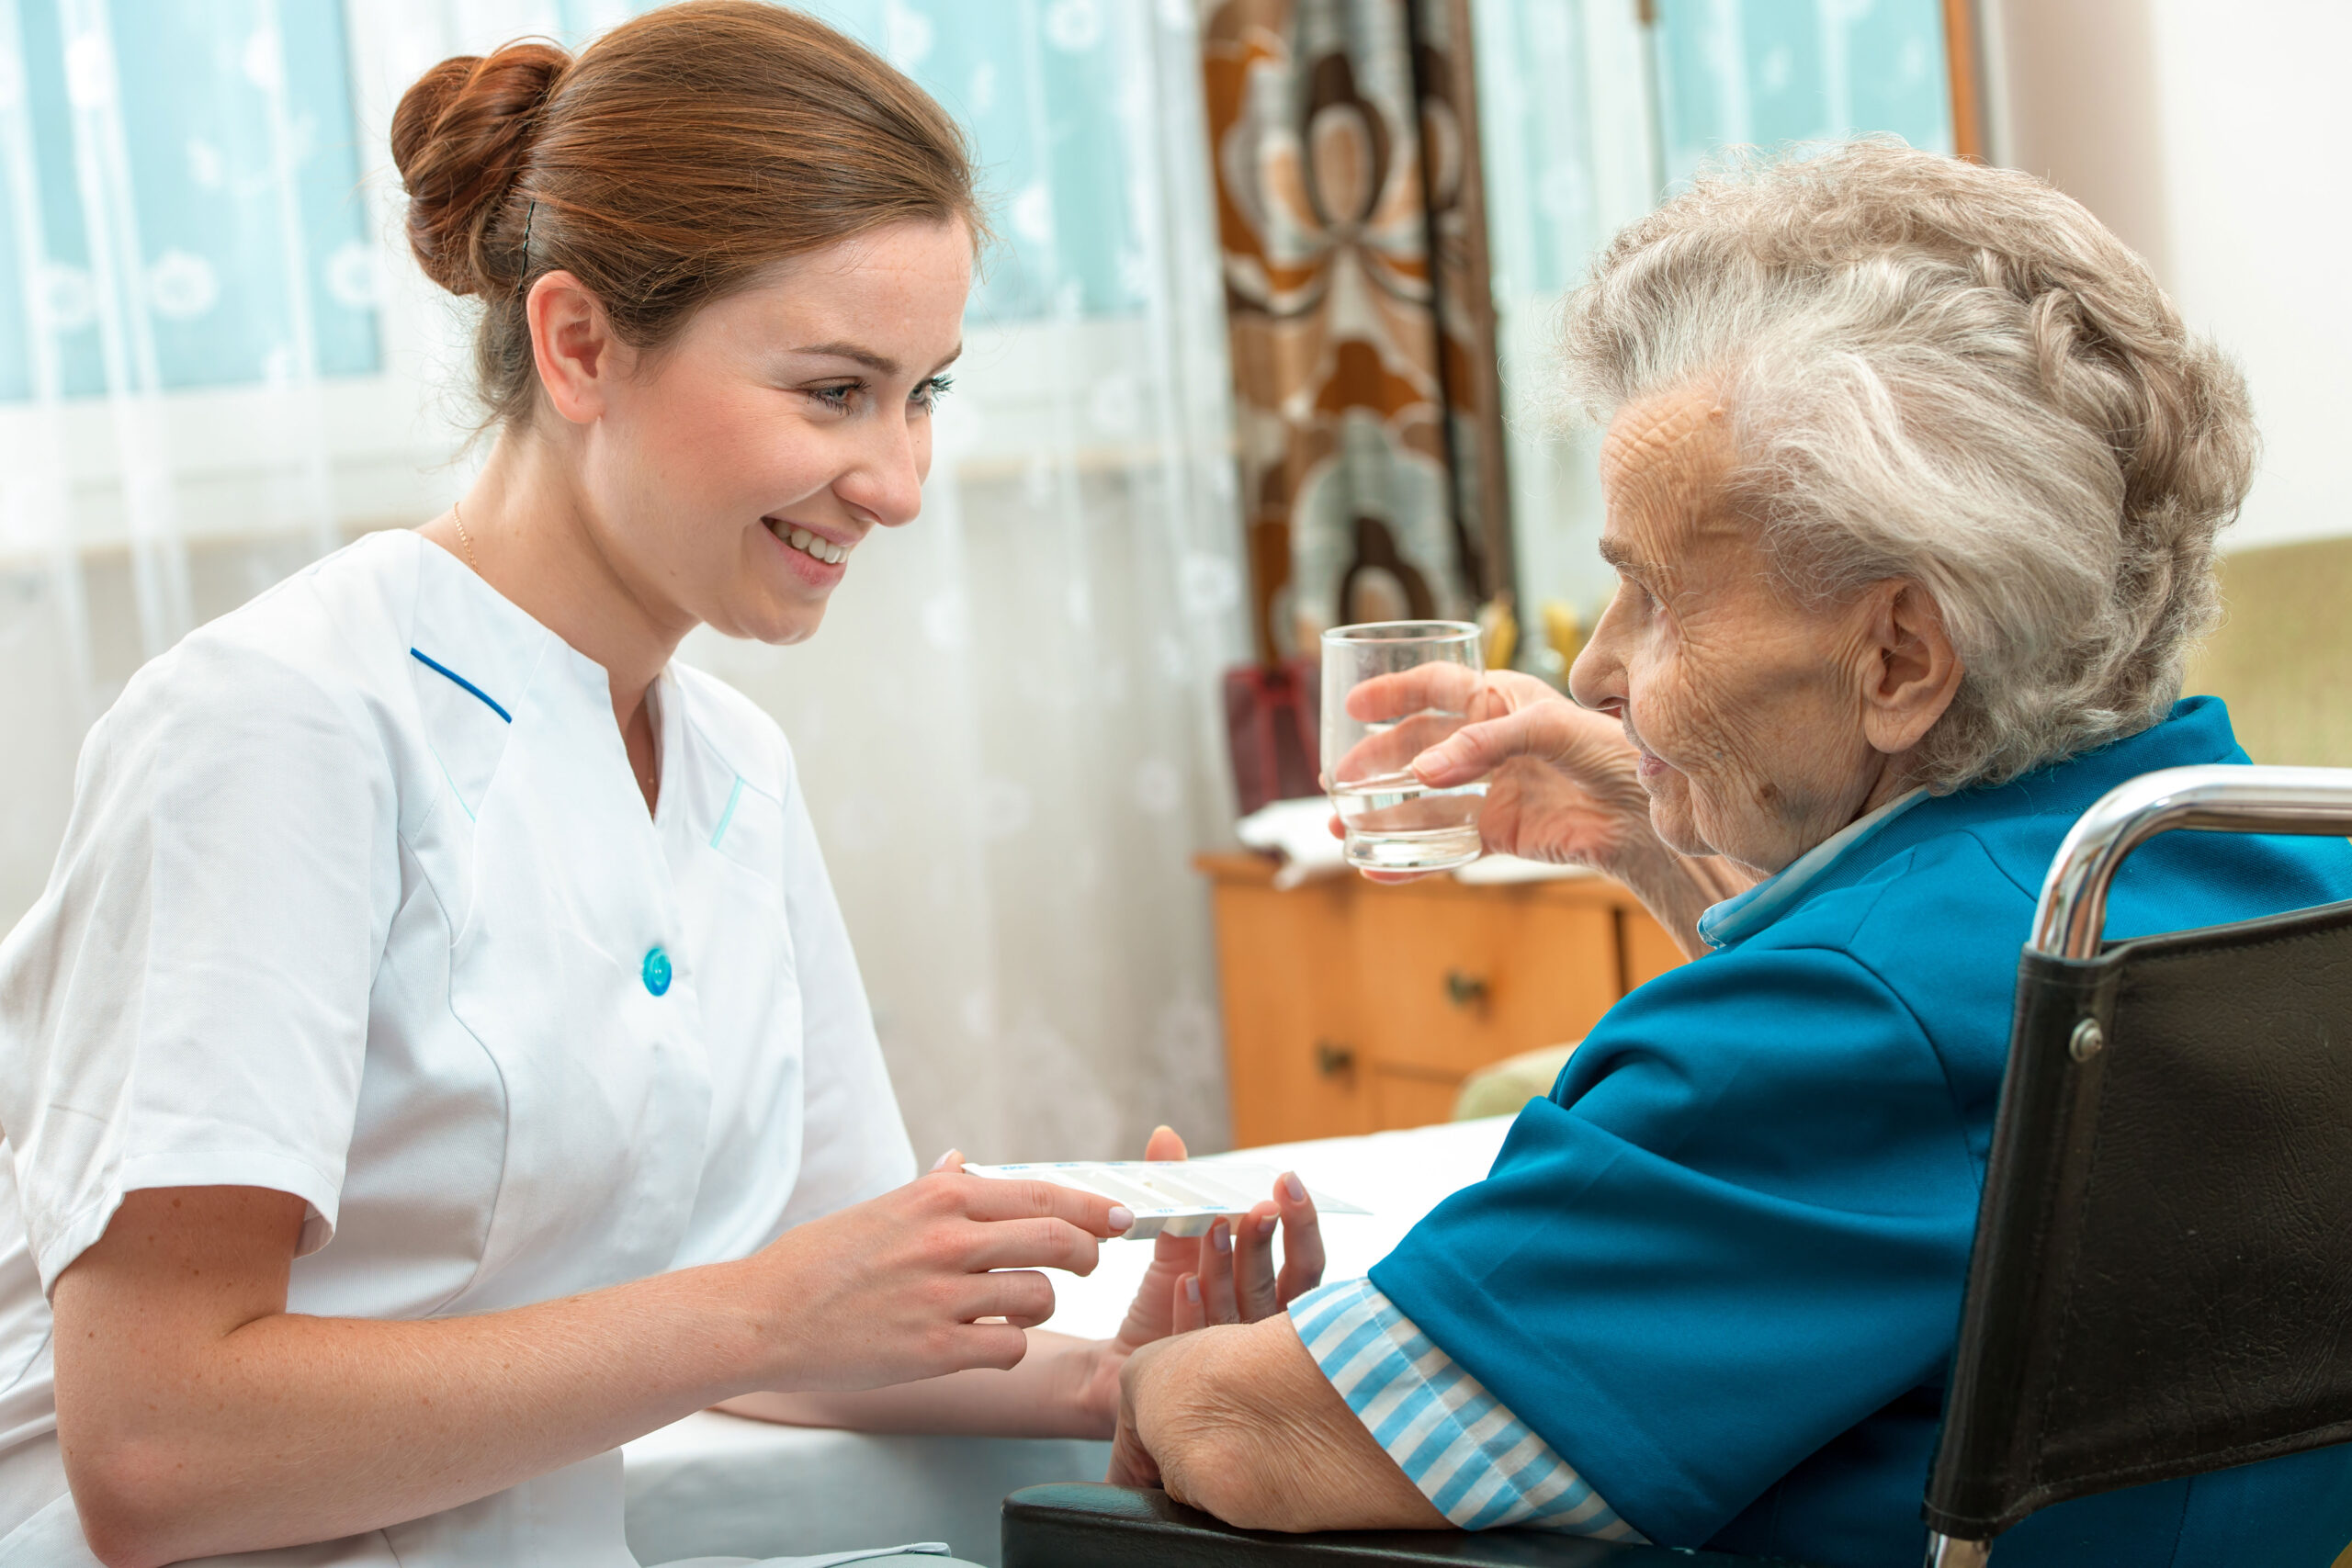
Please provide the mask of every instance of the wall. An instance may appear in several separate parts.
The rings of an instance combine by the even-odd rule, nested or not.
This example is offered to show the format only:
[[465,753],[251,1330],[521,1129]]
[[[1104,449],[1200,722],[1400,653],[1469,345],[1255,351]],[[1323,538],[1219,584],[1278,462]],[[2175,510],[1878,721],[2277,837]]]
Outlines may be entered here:
[[1997,160],[2045,175],[2080,198],[2152,262],[2194,326],[2215,336],[2245,367],[2267,442],[2262,470],[2241,522],[2226,537],[2232,549],[2352,533],[2340,468],[2352,402],[2345,368],[2352,360],[2352,301],[2340,281],[2352,241],[2352,209],[2339,199],[2336,95],[2343,62],[2352,56],[2352,6],[2320,0],[1986,0],[1988,43],[2001,85],[1990,115]]

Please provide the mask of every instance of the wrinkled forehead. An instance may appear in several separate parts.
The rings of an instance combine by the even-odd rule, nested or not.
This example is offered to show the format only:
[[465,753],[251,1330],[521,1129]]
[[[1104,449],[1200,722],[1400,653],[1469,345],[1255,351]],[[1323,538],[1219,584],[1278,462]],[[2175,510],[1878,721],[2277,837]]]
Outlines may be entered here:
[[1745,531],[1722,500],[1732,457],[1729,414],[1717,385],[1693,382],[1622,405],[1610,423],[1600,448],[1600,472],[1607,505],[1603,534],[1612,558],[1630,555],[1668,564],[1718,533],[1745,539]]

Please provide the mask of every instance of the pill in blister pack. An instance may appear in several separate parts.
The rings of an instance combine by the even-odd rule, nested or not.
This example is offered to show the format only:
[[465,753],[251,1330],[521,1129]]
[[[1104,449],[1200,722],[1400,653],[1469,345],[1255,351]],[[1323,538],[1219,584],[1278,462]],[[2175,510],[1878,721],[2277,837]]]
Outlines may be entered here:
[[[1208,1161],[1080,1161],[962,1167],[967,1174],[996,1179],[1041,1180],[1101,1195],[1129,1208],[1136,1217],[1133,1227],[1123,1235],[1128,1239],[1146,1239],[1162,1233],[1184,1237],[1204,1234],[1216,1217],[1238,1217],[1272,1195],[1279,1173],[1270,1167]],[[1367,1210],[1322,1193],[1311,1191],[1318,1214],[1364,1214]]]

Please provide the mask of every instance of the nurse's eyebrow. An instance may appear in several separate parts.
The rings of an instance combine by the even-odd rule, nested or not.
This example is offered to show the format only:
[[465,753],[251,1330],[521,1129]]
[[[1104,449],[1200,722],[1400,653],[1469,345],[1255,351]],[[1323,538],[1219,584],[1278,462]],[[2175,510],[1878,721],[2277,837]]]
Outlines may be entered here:
[[791,351],[798,354],[848,359],[885,377],[895,375],[899,367],[895,360],[848,342],[836,341],[819,344],[803,346]]
[[[884,378],[896,375],[900,367],[895,360],[850,342],[836,341],[800,347],[791,351],[799,354],[848,359]],[[933,374],[953,363],[964,351],[961,344],[934,367]]]

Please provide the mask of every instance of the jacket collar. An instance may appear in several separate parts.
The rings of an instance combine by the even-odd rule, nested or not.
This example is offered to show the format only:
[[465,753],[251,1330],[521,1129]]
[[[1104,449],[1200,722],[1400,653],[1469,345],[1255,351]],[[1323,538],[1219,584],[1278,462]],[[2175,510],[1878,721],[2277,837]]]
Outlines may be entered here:
[[1937,797],[1917,790],[1854,822],[1765,881],[1702,914],[1698,932],[1714,949],[1749,939],[1829,886],[1848,885],[1901,852],[1933,837],[1996,821],[2038,818],[2047,827],[2052,853],[2067,829],[2101,796],[2126,781],[2157,769],[2197,762],[2244,762],[2222,702],[2213,696],[2197,696],[2177,703],[2165,719],[2145,729],[1996,786],[1969,789]]

